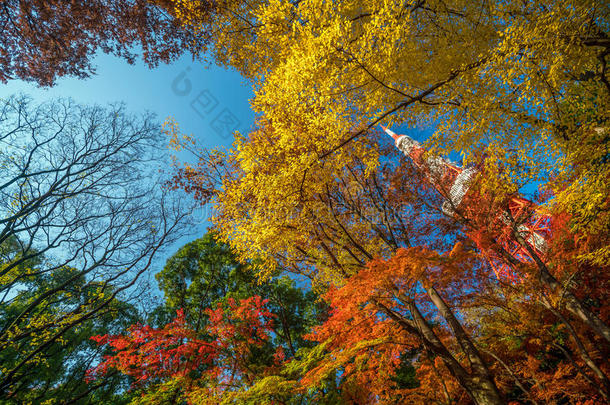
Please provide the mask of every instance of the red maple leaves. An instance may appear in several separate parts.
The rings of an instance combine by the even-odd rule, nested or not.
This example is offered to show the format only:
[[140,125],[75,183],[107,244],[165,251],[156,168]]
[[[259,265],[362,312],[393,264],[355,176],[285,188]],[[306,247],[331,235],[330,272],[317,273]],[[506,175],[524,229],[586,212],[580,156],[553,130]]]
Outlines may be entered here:
[[91,338],[100,345],[108,344],[116,353],[105,357],[103,362],[88,372],[88,380],[92,381],[106,374],[112,369],[135,378],[134,385],[144,385],[149,382],[156,383],[175,378],[190,378],[192,372],[207,381],[212,381],[217,385],[226,385],[239,378],[250,379],[246,361],[252,347],[262,347],[269,339],[274,315],[265,308],[267,301],[257,296],[238,301],[228,298],[225,305],[220,304],[214,309],[206,309],[209,321],[203,333],[198,333],[192,328],[188,324],[183,310],[178,310],[176,318],[162,328],[153,328],[147,325],[136,324],[129,328],[126,335],[112,335],[95,336]]

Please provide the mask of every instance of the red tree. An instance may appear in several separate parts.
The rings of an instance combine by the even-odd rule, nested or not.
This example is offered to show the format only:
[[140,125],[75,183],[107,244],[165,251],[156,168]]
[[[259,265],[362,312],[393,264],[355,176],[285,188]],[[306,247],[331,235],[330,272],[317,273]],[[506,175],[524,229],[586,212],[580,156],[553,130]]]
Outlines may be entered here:
[[[52,86],[57,78],[65,76],[87,77],[96,71],[90,61],[98,50],[124,58],[132,64],[138,50],[133,47],[141,47],[142,57],[149,66],[154,67],[160,62],[170,62],[186,52],[197,55],[206,41],[206,34],[192,32],[177,22],[171,14],[171,2],[167,0],[3,0],[0,9],[0,61],[0,82],[15,78],[35,82],[43,86]],[[210,2],[199,2],[200,15],[207,15],[210,9]]]
[[272,314],[264,307],[267,302],[257,295],[238,302],[229,297],[225,306],[219,304],[216,309],[206,309],[210,321],[204,333],[205,338],[201,337],[187,324],[183,310],[179,310],[175,319],[162,328],[155,328],[145,325],[133,325],[126,335],[110,336],[94,336],[92,339],[101,345],[108,344],[115,353],[105,357],[104,361],[96,367],[88,371],[89,382],[97,379],[114,370],[134,378],[134,386],[153,392],[165,382],[179,380],[182,393],[187,398],[192,395],[200,395],[202,391],[218,393],[231,389],[237,381],[252,382],[254,375],[248,364],[252,349],[266,344],[270,338],[269,332],[273,329]]

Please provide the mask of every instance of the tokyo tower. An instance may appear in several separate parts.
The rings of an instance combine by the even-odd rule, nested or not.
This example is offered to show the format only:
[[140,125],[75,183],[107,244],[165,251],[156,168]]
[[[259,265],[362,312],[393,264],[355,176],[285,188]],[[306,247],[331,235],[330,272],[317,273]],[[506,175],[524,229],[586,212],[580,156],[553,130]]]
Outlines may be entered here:
[[[399,135],[387,128],[382,126],[383,130],[394,139],[395,146],[406,156],[411,159],[414,164],[425,176],[427,180],[445,199],[442,206],[442,211],[447,215],[454,217],[459,213],[468,220],[468,212],[475,212],[477,203],[481,201],[481,197],[470,187],[481,171],[474,167],[461,168],[448,160],[440,157],[425,157],[425,151],[419,143],[406,135]],[[509,201],[507,208],[491,215],[490,221],[499,225],[500,231],[496,237],[496,241],[506,253],[523,263],[530,263],[534,261],[532,253],[544,259],[550,234],[550,215],[528,200],[520,196],[512,196]],[[478,237],[472,237],[479,249],[487,259],[499,280],[516,281],[517,277],[509,265],[501,258],[497,252],[483,245]],[[519,221],[516,227],[516,231],[521,238],[515,237],[512,227],[515,218]],[[474,236],[475,231],[471,230],[468,235]],[[518,243],[517,239],[521,239],[522,243]]]

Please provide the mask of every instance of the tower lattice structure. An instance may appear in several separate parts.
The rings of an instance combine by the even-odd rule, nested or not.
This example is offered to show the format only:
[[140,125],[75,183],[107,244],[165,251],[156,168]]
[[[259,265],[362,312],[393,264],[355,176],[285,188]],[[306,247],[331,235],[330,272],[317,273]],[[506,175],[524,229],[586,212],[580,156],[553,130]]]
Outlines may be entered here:
[[[394,139],[395,145],[405,156],[411,159],[417,169],[423,172],[427,180],[445,199],[442,206],[443,213],[453,217],[460,216],[467,221],[469,213],[476,214],[477,206],[484,198],[471,187],[476,177],[483,174],[477,167],[461,167],[446,159],[436,156],[426,156],[425,151],[421,144],[406,135],[399,135],[382,126],[383,130]],[[491,224],[496,224],[496,240],[501,249],[522,263],[530,263],[534,261],[534,255],[544,259],[550,235],[550,224],[551,216],[534,203],[518,195],[510,197],[507,207],[492,214],[489,219]],[[496,250],[492,249],[476,235],[476,230],[471,229],[468,233],[491,265],[498,279],[513,281],[517,279],[514,271]]]

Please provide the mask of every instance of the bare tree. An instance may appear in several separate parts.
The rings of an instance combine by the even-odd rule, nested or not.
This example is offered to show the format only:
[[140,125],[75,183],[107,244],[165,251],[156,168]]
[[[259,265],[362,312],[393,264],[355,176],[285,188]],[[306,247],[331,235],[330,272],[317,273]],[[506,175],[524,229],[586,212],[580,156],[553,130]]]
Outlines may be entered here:
[[39,290],[19,311],[0,319],[0,357],[17,347],[19,355],[0,370],[0,391],[12,396],[23,386],[32,367],[44,360],[48,349],[69,331],[90,320],[107,313],[117,297],[133,291],[139,276],[148,271],[162,248],[183,234],[190,217],[190,208],[182,200],[168,195],[158,164],[162,156],[162,132],[150,113],[137,118],[127,114],[121,104],[108,107],[82,106],[66,99],[35,105],[25,96],[2,100],[0,106],[0,246],[10,244],[13,249],[0,260],[0,307],[11,305],[32,278],[64,274]]

